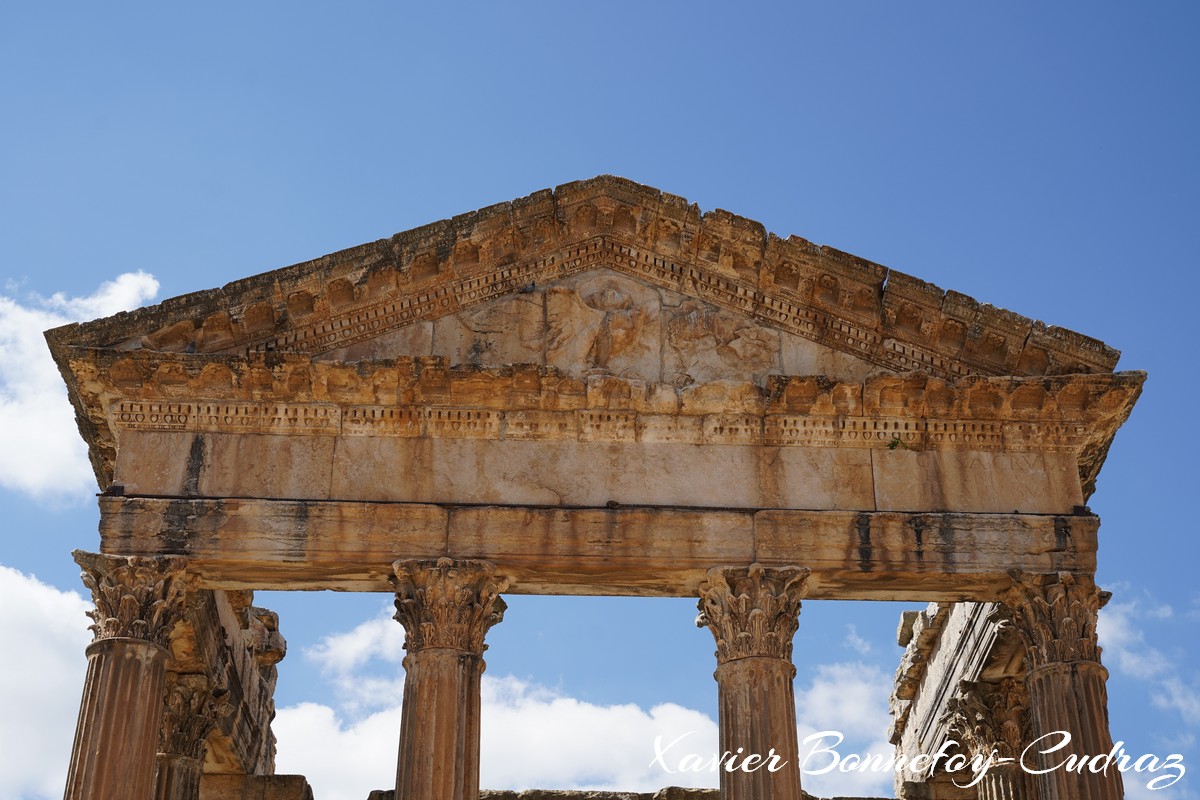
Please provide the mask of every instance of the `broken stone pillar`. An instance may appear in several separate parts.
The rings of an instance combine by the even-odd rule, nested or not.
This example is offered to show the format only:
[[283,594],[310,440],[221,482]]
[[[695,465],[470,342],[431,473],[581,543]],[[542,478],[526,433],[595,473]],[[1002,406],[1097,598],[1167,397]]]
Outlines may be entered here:
[[220,704],[205,675],[168,673],[163,716],[160,732],[154,800],[199,800],[200,783],[208,736],[217,722]]
[[[1063,572],[1046,576],[1012,572],[1013,586],[1000,596],[1026,646],[1026,675],[1032,743],[1023,762],[1044,774],[1033,776],[1041,800],[1119,800],[1124,796],[1122,778],[1115,764],[1103,763],[1113,747],[1108,721],[1106,685],[1107,671],[1101,664],[1096,631],[1098,611],[1107,597],[1098,590],[1091,576]],[[1053,752],[1044,751],[1062,743],[1067,733],[1071,742]],[[1090,760],[1082,770],[1069,768],[1080,759]],[[1101,770],[1093,773],[1092,764]]]
[[164,677],[170,633],[184,613],[186,559],[179,557],[118,557],[75,551],[74,557],[83,570],[81,578],[92,594],[96,609],[90,613],[94,639],[87,649],[88,665],[64,798],[68,800],[150,800],[153,794],[160,723],[163,710]]
[[755,564],[748,567],[723,567],[710,569],[700,587],[698,626],[707,626],[716,638],[718,667],[715,673],[719,698],[719,751],[732,757],[736,770],[724,761],[720,773],[721,800],[794,800],[801,797],[799,759],[793,681],[796,671],[791,659],[792,643],[810,570],[799,568],[768,568]]
[[[1028,701],[1024,683],[1017,678],[1008,677],[994,683],[964,682],[948,705],[951,735],[959,742],[965,755],[980,764],[986,764],[986,770],[977,783],[978,800],[1026,800],[1034,796],[1035,784],[1019,764],[1022,750],[1028,742],[1027,708]],[[977,776],[955,776],[955,782],[965,783]],[[1000,760],[1008,760],[1004,763],[992,763]]]
[[508,580],[496,576],[492,563],[443,558],[435,560],[401,560],[393,563],[396,615],[406,632],[405,680],[395,796],[411,800],[476,800],[479,792],[480,682],[485,666],[483,658],[485,632],[502,620],[505,604],[498,594],[507,588]]

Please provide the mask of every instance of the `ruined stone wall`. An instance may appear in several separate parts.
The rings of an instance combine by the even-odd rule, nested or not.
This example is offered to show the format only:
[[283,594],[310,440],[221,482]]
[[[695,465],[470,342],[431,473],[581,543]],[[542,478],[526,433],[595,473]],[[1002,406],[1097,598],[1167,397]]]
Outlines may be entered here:
[[[654,792],[641,793],[633,792],[548,790],[536,789],[523,791],[499,790],[484,790],[480,792],[480,800],[718,800],[720,794],[718,789],[706,789],[675,787],[668,787]],[[368,800],[394,800],[394,790],[381,790],[370,793]],[[816,797],[804,792],[801,800],[883,800],[879,798],[850,798],[841,796],[825,799]]]

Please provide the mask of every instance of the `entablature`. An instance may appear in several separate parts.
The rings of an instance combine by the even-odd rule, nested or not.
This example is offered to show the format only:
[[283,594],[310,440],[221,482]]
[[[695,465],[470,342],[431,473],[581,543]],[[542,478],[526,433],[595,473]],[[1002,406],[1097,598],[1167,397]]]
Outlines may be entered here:
[[[1074,463],[1081,489],[1066,493],[1072,503],[1085,499],[1113,436],[1140,393],[1143,373],[1108,373],[1041,378],[973,377],[950,382],[919,373],[874,376],[858,383],[825,378],[769,375],[764,386],[746,382],[720,381],[683,387],[601,375],[571,377],[550,366],[520,365],[499,368],[451,366],[437,356],[344,364],[312,361],[302,356],[273,354],[247,356],[135,353],[75,348],[70,360],[98,442],[106,442],[101,467],[109,482],[130,480],[115,473],[121,441],[136,433],[253,435],[495,442],[592,443],[874,450],[889,453],[899,468],[920,454],[951,450],[987,454],[1050,454],[1055,463]],[[1058,512],[1070,509],[1048,506],[1030,507],[1014,501],[1015,509]],[[177,493],[180,489],[156,485],[149,493]],[[176,449],[190,447],[180,438]]]

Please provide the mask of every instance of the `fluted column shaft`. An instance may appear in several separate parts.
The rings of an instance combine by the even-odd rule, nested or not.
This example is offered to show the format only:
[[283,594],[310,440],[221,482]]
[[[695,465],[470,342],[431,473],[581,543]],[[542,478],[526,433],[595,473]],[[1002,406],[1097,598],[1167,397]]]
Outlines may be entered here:
[[96,609],[90,613],[95,640],[87,649],[88,666],[64,797],[68,800],[150,800],[153,792],[169,633],[182,615],[184,593],[183,558],[112,557],[76,551],[75,558],[83,569],[82,580],[92,591]]
[[406,629],[404,666],[406,670],[395,795],[406,800],[477,800],[479,790],[480,682],[484,668],[484,636],[489,628],[502,620],[505,604],[498,594],[507,587],[507,581],[494,575],[494,567],[486,562],[439,559],[435,561],[398,561],[394,563],[397,619]]
[[1106,756],[1114,748],[1108,724],[1106,684],[1107,670],[1097,661],[1075,661],[1046,665],[1030,671],[1026,680],[1030,697],[1030,709],[1034,739],[1049,747],[1060,742],[1061,736],[1053,735],[1064,730],[1072,735],[1070,745],[1051,753],[1038,753],[1036,761],[1040,769],[1056,769],[1036,777],[1041,797],[1053,800],[1119,800],[1124,797],[1122,777],[1115,764],[1109,766],[1105,772],[1094,773],[1086,766],[1081,773],[1064,765],[1071,753],[1085,758]]
[[158,753],[157,758],[157,771],[154,795],[155,800],[195,800],[199,799],[200,785],[203,765],[201,760],[189,756],[178,754]]
[[[1047,577],[1013,572],[1014,585],[1001,597],[1026,645],[1027,686],[1032,745],[1023,763],[1043,773],[1032,777],[1040,800],[1121,800],[1124,796],[1122,778],[1114,763],[1099,772],[1069,768],[1071,759],[1088,759],[1102,767],[1113,746],[1108,720],[1106,684],[1107,670],[1101,665],[1096,633],[1097,614],[1105,598],[1090,577],[1065,572]],[[1062,731],[1070,735],[1070,744],[1052,752],[1042,752],[1063,740]]]
[[141,639],[111,638],[93,642],[87,649],[88,664],[65,795],[68,800],[147,799],[151,797],[165,664],[168,654],[164,648]]
[[796,672],[792,662],[792,639],[798,627],[800,607],[809,571],[801,568],[765,568],[756,564],[747,568],[725,567],[710,569],[700,589],[698,625],[708,627],[716,638],[718,667],[714,675],[718,685],[720,751],[723,759],[720,775],[721,800],[794,800],[801,797],[799,760],[793,680]]
[[1032,800],[1032,784],[1028,779],[1028,775],[1016,764],[1006,764],[991,767],[978,784],[978,800]]

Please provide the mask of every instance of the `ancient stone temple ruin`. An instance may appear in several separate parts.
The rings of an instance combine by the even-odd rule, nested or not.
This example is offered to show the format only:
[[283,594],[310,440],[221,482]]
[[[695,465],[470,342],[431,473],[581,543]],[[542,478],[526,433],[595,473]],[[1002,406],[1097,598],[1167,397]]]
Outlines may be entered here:
[[[1139,394],[1144,374],[1114,371],[1118,353],[1094,339],[1001,310],[834,249],[767,233],[758,223],[617,178],[600,176],[136,311],[48,332],[102,491],[99,546],[75,555],[97,608],[66,795],[70,800],[176,798],[300,800],[311,795],[302,776],[274,776],[273,684],[285,648],[276,614],[253,604],[254,589],[393,592],[408,651],[395,790],[397,800],[472,800],[479,795],[480,682],[486,633],[503,618],[505,593],[696,597],[714,639],[721,750],[782,754],[783,770],[721,773],[723,800],[800,799],[792,643],[804,599],[928,600],[929,609],[903,619],[892,737],[900,753],[933,753],[951,739],[962,753],[1012,752],[1045,732],[1070,731],[1076,752],[1103,755],[1112,747],[1095,621],[1106,595],[1095,586],[1098,521],[1086,505],[1111,442]],[[1051,772],[1037,778],[1009,765],[964,792],[939,771],[897,780],[901,798],[1120,798],[1121,775]]]

